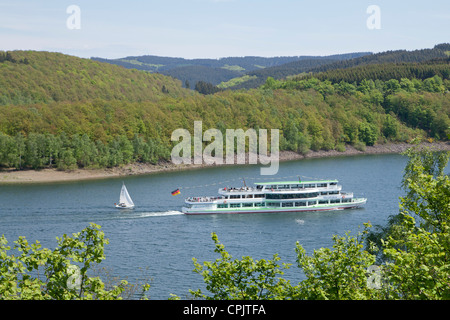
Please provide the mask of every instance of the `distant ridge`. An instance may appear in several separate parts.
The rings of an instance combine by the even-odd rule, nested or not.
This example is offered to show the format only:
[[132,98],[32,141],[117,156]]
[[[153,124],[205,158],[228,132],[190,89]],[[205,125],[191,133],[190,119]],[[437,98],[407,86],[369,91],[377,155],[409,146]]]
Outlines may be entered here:
[[387,51],[360,57],[345,61],[337,61],[324,66],[319,66],[311,69],[310,72],[316,73],[336,69],[340,69],[372,64],[389,63],[417,63],[439,58],[447,58],[450,51],[450,43],[437,44],[432,48],[414,50],[410,51],[404,50],[399,50]]
[[[402,75],[421,78],[431,75],[439,75],[447,78],[445,59],[450,56],[450,44],[442,43],[430,48],[411,50],[392,50],[378,53],[360,52],[323,56],[301,56],[267,57],[248,56],[242,57],[229,57],[217,59],[189,59],[157,56],[153,55],[131,56],[118,59],[105,59],[96,57],[90,58],[94,60],[119,65],[126,68],[143,70],[170,76],[181,81],[183,86],[193,90],[198,82],[205,83],[224,89],[247,89],[256,88],[264,84],[269,76],[277,80],[300,76],[316,76],[323,80],[328,77],[335,82],[341,79],[345,81],[358,80],[364,78],[367,71],[371,79],[397,78]],[[429,61],[433,66],[427,66]],[[438,62],[431,62],[438,58]],[[349,73],[355,74],[349,77]],[[417,63],[422,65],[417,67]]]
[[[307,60],[291,62],[283,65],[262,70],[250,72],[246,74],[251,77],[249,80],[240,82],[236,85],[226,87],[229,89],[246,89],[255,88],[261,85],[266,81],[267,77],[271,77],[275,79],[284,79],[290,76],[304,74],[300,76],[316,77],[322,80],[330,80],[337,82],[341,80],[350,82],[355,81],[359,81],[364,78],[369,78],[374,79],[386,80],[403,76],[407,78],[415,77],[422,79],[436,75],[442,76],[446,78],[447,73],[445,69],[448,68],[448,62],[444,61],[450,56],[450,44],[443,43],[437,45],[430,49],[422,49],[409,51],[405,50],[401,50],[387,51],[374,54],[370,53],[345,59],[335,59],[331,56],[324,60],[319,60],[313,61]],[[349,76],[350,72],[354,75]]]
[[311,67],[318,65],[325,60],[332,59],[326,63],[342,60],[349,59],[366,55],[371,54],[370,52],[358,52],[354,53],[342,54],[327,56],[290,56],[268,57],[249,56],[239,57],[227,57],[216,59],[190,59],[165,57],[150,55],[136,56],[132,56],[116,59],[106,59],[98,57],[91,57],[92,60],[123,66],[124,67],[152,72],[156,72],[173,77],[182,81],[183,85],[189,84],[190,88],[194,88],[195,84],[200,81],[208,82],[214,85],[254,72],[258,72],[267,68],[273,68],[290,63],[294,63],[303,61]]

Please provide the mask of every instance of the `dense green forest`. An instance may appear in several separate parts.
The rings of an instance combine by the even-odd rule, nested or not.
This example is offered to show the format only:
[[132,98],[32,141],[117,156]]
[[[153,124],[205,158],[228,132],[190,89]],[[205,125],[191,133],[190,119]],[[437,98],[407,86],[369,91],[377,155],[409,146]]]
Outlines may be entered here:
[[[300,66],[295,65],[294,68],[303,68],[300,72],[289,71],[288,74],[301,73],[306,66],[310,68],[327,63],[354,58],[369,54],[369,52],[354,52],[356,53],[338,54],[324,57],[320,56],[296,56],[274,57],[258,57],[254,56],[238,57],[228,57],[216,59],[191,59],[164,57],[149,55],[128,57],[116,59],[105,59],[96,57],[90,58],[94,60],[119,65],[124,67],[152,72],[156,72],[173,77],[182,81],[183,85],[190,84],[186,87],[193,89],[198,81],[208,82],[214,85],[247,75],[258,70],[271,69],[291,63],[299,62]],[[276,69],[271,73],[265,73],[260,75],[260,81],[251,85],[254,88],[263,83],[268,76],[277,77],[275,76],[281,72]],[[287,66],[288,70],[293,66]],[[300,63],[305,60],[305,63]]]
[[[152,72],[158,72],[180,80],[185,87],[194,89],[198,81],[208,82],[217,87],[235,90],[256,88],[264,84],[268,76],[278,80],[301,74],[309,74],[315,76],[322,72],[320,79],[332,81],[339,78],[347,82],[359,81],[364,78],[359,77],[355,80],[347,74],[362,73],[358,70],[367,71],[370,79],[390,80],[394,78],[400,80],[400,74],[408,73],[407,78],[415,77],[421,79],[429,78],[437,74],[444,78],[449,77],[445,73],[446,68],[444,59],[448,59],[450,51],[450,44],[442,43],[431,48],[408,51],[404,50],[394,50],[377,53],[361,52],[323,56],[299,56],[266,58],[262,57],[232,57],[217,59],[188,59],[153,56],[138,56],[113,59],[91,58],[99,61]],[[383,68],[375,67],[384,64]],[[437,63],[431,61],[437,59]]]
[[37,103],[44,103],[68,101],[72,102],[92,100],[98,98],[109,100],[138,101],[157,100],[168,93],[179,95],[185,92],[181,90],[179,81],[165,77],[159,74],[153,74],[96,62],[88,59],[83,59],[58,53],[27,51],[0,52],[0,105],[17,104],[27,105]]
[[[381,80],[385,81],[393,79],[399,80],[406,79],[419,79],[424,80],[437,75],[442,79],[450,79],[450,57],[446,58],[435,59],[418,63],[391,63],[373,64],[341,69],[335,69],[323,72],[312,74],[308,74],[306,77],[313,77],[322,80],[328,80],[334,83],[342,81],[352,83],[356,82],[359,83],[364,80]],[[297,78],[305,77],[305,74],[299,77]]]
[[174,142],[170,141],[171,133],[177,128],[185,128],[192,132],[194,120],[203,120],[203,129],[216,128],[224,132],[228,128],[280,129],[280,149],[306,153],[310,150],[344,150],[348,143],[362,150],[367,145],[381,144],[389,141],[402,142],[418,137],[448,140],[450,123],[449,79],[437,75],[426,79],[409,78],[382,80],[365,79],[359,82],[335,82],[313,78],[292,78],[288,80],[267,79],[265,84],[256,89],[232,91],[226,90],[207,95],[182,88],[181,83],[173,78],[84,59],[48,52],[14,51],[2,54],[4,58],[0,65],[0,167],[33,168],[56,167],[62,169],[81,167],[111,167],[138,161],[151,163],[169,159]]
[[[322,80],[328,80],[332,81],[338,79],[350,82],[361,80],[362,78],[355,79],[346,75],[358,72],[364,77],[366,71],[371,79],[389,80],[394,78],[400,80],[400,74],[407,74],[409,69],[419,68],[419,70],[411,70],[408,75],[403,76],[408,78],[415,77],[422,79],[434,76],[436,74],[445,77],[447,75],[440,74],[441,68],[449,68],[442,65],[442,59],[449,58],[450,48],[450,44],[439,44],[430,49],[423,49],[410,51],[402,50],[389,51],[373,54],[369,53],[351,56],[346,59],[339,56],[329,56],[324,59],[317,59],[315,58],[291,62],[278,66],[271,67],[264,69],[247,72],[245,75],[249,77],[245,81],[230,81],[232,84],[222,84],[219,86],[231,89],[244,89],[255,88],[263,84],[268,76],[279,80],[300,74],[318,77]],[[440,66],[436,66],[435,58]],[[383,68],[379,68],[378,65],[383,65]],[[416,68],[416,64],[422,65]],[[349,68],[353,70],[345,70]],[[396,70],[389,70],[392,68]]]
[[[267,78],[271,77],[275,79],[282,79],[291,75],[295,75],[307,72],[312,68],[322,65],[325,65],[338,60],[330,58],[313,58],[309,59],[304,59],[297,61],[295,61],[278,66],[261,69],[248,72],[243,76],[236,79],[229,80],[225,83],[220,83],[218,87],[236,90],[237,89],[243,89],[256,88],[264,84]],[[237,81],[238,79],[242,79],[242,81]]]

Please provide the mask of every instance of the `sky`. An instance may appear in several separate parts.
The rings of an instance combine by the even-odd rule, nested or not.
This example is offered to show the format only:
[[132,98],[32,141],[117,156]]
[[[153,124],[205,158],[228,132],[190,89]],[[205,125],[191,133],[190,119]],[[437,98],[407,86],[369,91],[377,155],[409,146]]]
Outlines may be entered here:
[[160,1],[72,0],[18,0],[10,1],[0,0],[0,50],[33,50],[59,52],[85,58],[98,57],[114,59],[128,56],[151,55],[188,58],[216,58],[236,56],[260,56],[267,57],[278,56],[325,55],[355,52],[378,52],[401,49],[412,50],[430,48],[439,43],[450,42],[450,0],[409,1],[361,0],[323,1],[287,0],[167,0]]

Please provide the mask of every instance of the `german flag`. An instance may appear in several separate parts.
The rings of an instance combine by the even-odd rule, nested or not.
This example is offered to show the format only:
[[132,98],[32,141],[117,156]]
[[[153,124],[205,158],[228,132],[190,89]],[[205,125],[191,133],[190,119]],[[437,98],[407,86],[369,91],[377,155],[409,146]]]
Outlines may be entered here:
[[180,190],[178,189],[175,190],[170,193],[174,196],[180,194]]

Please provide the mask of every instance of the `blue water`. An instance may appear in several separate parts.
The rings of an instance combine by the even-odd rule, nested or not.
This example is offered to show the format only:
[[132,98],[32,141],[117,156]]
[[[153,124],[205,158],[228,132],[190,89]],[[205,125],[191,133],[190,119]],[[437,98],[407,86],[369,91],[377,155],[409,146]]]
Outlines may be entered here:
[[[56,248],[56,237],[80,231],[92,222],[100,224],[110,242],[106,249],[106,260],[100,265],[109,269],[112,274],[133,283],[142,278],[144,274],[152,279],[149,293],[150,299],[167,299],[172,293],[186,298],[189,289],[204,288],[202,277],[194,272],[193,256],[200,262],[218,259],[210,233],[216,232],[219,239],[234,258],[249,255],[256,259],[271,259],[276,252],[281,258],[281,262],[294,264],[284,277],[296,281],[302,280],[301,270],[296,267],[295,245],[297,241],[310,253],[315,249],[331,246],[333,234],[343,235],[347,230],[355,234],[363,229],[363,223],[370,221],[374,225],[386,223],[388,216],[397,213],[399,198],[404,193],[400,186],[407,158],[400,155],[368,155],[361,156],[310,159],[280,163],[280,169],[276,176],[260,176],[260,166],[231,166],[91,181],[45,184],[0,185],[0,234],[4,234],[10,243],[25,235],[29,242],[39,240],[44,247]],[[297,174],[306,179],[338,179],[344,190],[369,198],[363,209],[313,213],[301,213],[189,216],[181,214],[180,210],[185,197],[201,195],[216,195],[218,187],[231,186],[242,186],[242,177],[249,186],[254,182],[276,180],[285,177],[295,181]],[[113,204],[118,201],[122,180],[125,184],[136,205],[136,209],[122,211],[114,208]],[[181,187],[181,195],[172,196],[171,191]]]

